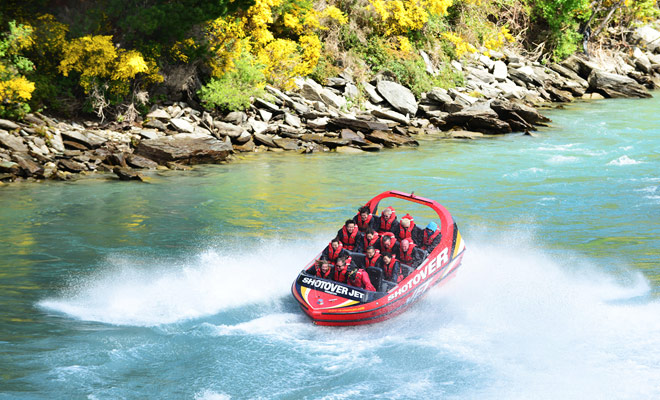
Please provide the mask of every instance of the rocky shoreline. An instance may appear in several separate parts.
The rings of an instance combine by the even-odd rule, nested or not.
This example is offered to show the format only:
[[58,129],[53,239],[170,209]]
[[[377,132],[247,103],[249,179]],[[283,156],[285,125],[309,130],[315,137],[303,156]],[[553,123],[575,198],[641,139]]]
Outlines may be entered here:
[[[195,109],[184,103],[176,103],[152,109],[145,119],[133,123],[65,122],[39,113],[29,114],[24,121],[17,122],[0,119],[0,182],[52,179],[67,180],[95,173],[113,173],[121,180],[143,180],[143,171],[162,169],[185,169],[192,164],[228,162],[236,153],[273,151],[361,153],[402,146],[418,146],[416,138],[425,135],[449,139],[471,139],[514,132],[532,132],[549,121],[535,107],[584,99],[624,97],[651,97],[648,89],[660,88],[660,32],[650,27],[641,27],[632,34],[631,41],[637,44],[632,54],[599,55],[589,59],[582,55],[575,55],[559,64],[540,65],[511,51],[469,57],[461,63],[452,62],[452,68],[461,70],[465,77],[465,86],[447,90],[436,88],[418,98],[408,89],[382,73],[370,82],[360,82],[365,96],[359,107],[354,106],[360,93],[354,77],[347,71],[321,85],[309,79],[298,79],[296,90],[285,92],[266,86],[267,98],[257,98],[246,112],[213,114]],[[428,60],[427,71],[432,74],[437,73],[436,67]]]

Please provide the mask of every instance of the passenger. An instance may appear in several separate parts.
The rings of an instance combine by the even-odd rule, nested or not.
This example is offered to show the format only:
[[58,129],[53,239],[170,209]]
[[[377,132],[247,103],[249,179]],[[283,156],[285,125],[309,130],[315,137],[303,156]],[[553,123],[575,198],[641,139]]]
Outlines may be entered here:
[[349,256],[348,252],[344,249],[343,244],[336,238],[334,238],[327,247],[323,250],[322,254],[322,258],[329,260],[333,265],[339,257],[344,256]]
[[365,249],[365,253],[368,247],[371,246],[378,248],[380,247],[380,238],[379,234],[375,231],[373,229],[369,228],[366,232],[366,234],[363,240],[362,247],[362,249]]
[[382,233],[389,232],[395,233],[399,230],[399,225],[394,208],[390,206],[382,211],[380,216],[378,219],[378,227],[377,231],[382,234]]
[[368,273],[364,269],[358,268],[352,268],[349,272],[347,282],[349,285],[357,287],[362,288],[368,291],[376,291],[376,290],[370,281]]
[[420,248],[431,253],[440,242],[441,240],[441,235],[440,230],[435,222],[431,221],[426,227],[423,232],[423,235]]
[[342,228],[338,232],[337,237],[342,243],[344,248],[351,251],[359,252],[362,241],[362,235],[356,227],[354,220],[347,220]]
[[403,263],[408,265],[416,269],[423,261],[426,256],[426,252],[418,248],[413,242],[408,239],[401,240],[401,242],[397,258]]
[[408,238],[409,239],[416,243],[420,243],[422,233],[420,228],[416,226],[414,222],[413,217],[408,214],[406,214],[401,220],[398,231],[396,232],[398,241],[401,241]]
[[380,250],[383,254],[388,252],[395,254],[398,252],[398,247],[397,241],[394,234],[390,232],[386,232],[381,235],[380,246]]
[[378,262],[377,266],[383,270],[384,274],[384,279],[393,282],[397,283],[401,281],[403,277],[401,273],[401,267],[395,256],[391,253],[384,253]]
[[365,269],[371,267],[375,267],[377,263],[381,256],[381,255],[380,251],[376,249],[372,246],[368,246],[366,249],[365,254]]
[[373,217],[368,206],[363,206],[358,210],[358,214],[352,219],[357,225],[359,231],[365,233],[368,229],[372,229],[376,224],[376,218]]
[[317,263],[316,268],[316,277],[322,278],[325,279],[332,279],[333,277],[333,269],[329,261],[325,259],[321,259],[320,262]]
[[336,262],[333,273],[333,280],[340,283],[347,283],[347,278],[348,266],[351,262],[349,257],[339,257]]

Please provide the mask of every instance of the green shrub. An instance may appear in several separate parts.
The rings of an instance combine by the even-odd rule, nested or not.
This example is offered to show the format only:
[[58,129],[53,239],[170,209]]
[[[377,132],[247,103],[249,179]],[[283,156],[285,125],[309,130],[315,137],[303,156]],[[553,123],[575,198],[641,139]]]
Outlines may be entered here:
[[235,68],[224,74],[222,77],[213,79],[198,92],[201,101],[205,108],[210,109],[218,108],[227,111],[246,110],[250,105],[252,97],[264,96],[263,85],[265,81],[265,77],[262,71],[262,67],[254,63],[252,59],[244,54],[241,58],[235,61]]

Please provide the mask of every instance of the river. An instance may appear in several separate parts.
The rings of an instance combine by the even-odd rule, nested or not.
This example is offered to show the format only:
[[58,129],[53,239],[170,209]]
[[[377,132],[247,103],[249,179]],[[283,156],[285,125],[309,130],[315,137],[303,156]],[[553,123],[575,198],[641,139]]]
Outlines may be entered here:
[[[0,188],[0,399],[209,399],[394,399],[423,398],[456,399],[633,399],[660,398],[660,112],[660,97],[647,100],[612,100],[572,104],[563,109],[544,112],[554,121],[535,136],[508,135],[476,141],[422,140],[422,146],[361,155],[318,154],[306,156],[283,153],[248,156],[233,163],[157,174],[149,184],[96,179],[73,182],[24,183]],[[377,325],[352,328],[314,327],[290,296],[290,285],[301,268],[327,243],[344,220],[353,216],[357,207],[378,193],[393,188],[441,201],[454,215],[468,248],[455,280],[432,290],[406,314]],[[431,215],[414,210],[417,223],[425,225]],[[407,211],[402,204],[396,206],[400,216]]]

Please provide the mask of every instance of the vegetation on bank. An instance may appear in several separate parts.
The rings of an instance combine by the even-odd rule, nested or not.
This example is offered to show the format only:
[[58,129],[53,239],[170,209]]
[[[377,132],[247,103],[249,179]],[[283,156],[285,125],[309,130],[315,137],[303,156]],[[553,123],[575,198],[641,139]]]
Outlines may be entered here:
[[[29,1],[7,0],[0,5],[0,80],[0,117],[20,118],[33,109],[69,116],[90,113],[120,121],[133,121],[152,104],[166,100],[197,102],[210,109],[233,110],[248,108],[252,96],[263,95],[263,85],[270,84],[284,89],[291,88],[296,77],[308,76],[320,82],[348,68],[359,83],[381,72],[409,87],[418,95],[435,87],[451,87],[462,83],[462,78],[448,63],[476,52],[489,55],[509,44],[538,55],[541,60],[562,59],[582,49],[584,43],[606,45],[627,28],[660,16],[656,0],[247,0],[181,1],[161,0],[125,1],[120,0],[64,1],[41,0]],[[440,68],[439,74],[429,75],[421,53],[422,49]]]

